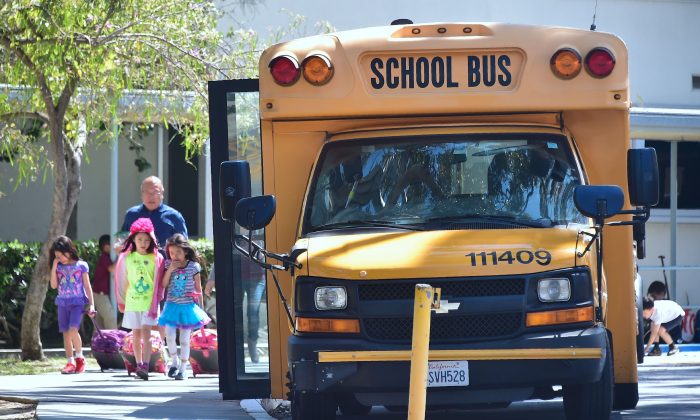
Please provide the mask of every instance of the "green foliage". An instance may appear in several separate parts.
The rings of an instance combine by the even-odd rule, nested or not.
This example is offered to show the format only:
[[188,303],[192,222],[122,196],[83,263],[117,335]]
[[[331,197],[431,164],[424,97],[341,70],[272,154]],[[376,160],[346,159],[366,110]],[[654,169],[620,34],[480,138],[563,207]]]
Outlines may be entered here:
[[[59,122],[66,154],[79,153],[83,146],[81,138],[101,140],[111,134],[109,130],[99,130],[103,121],[164,121],[177,127],[187,125],[187,142],[201,147],[207,137],[206,105],[206,81],[227,77],[221,72],[218,51],[221,36],[216,26],[221,13],[211,0],[99,0],[88,2],[68,0],[15,0],[0,4],[0,115],[0,155],[19,169],[18,180],[34,181],[42,169],[52,164],[46,141],[29,141],[38,137],[35,128],[30,136],[16,124],[17,118],[39,121],[44,140],[52,123]],[[138,165],[144,166],[148,162],[138,161]]]
[[[18,346],[21,318],[24,306],[24,299],[30,282],[31,274],[39,255],[41,244],[37,243],[24,244],[16,241],[10,242],[0,242],[0,338],[5,341],[7,346]],[[42,324],[48,325],[56,322],[56,309],[53,301],[57,292],[53,290],[48,293],[43,309]]]

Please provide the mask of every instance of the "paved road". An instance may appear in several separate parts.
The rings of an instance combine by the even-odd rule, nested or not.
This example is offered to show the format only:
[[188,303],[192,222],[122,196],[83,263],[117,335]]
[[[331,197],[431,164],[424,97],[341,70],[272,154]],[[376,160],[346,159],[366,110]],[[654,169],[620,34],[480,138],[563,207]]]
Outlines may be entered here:
[[175,381],[162,375],[155,375],[146,382],[127,376],[125,371],[106,372],[102,373],[95,369],[88,368],[85,373],[77,375],[62,375],[58,373],[39,375],[11,376],[0,376],[0,396],[13,396],[38,400],[37,414],[42,420],[51,419],[120,419],[127,418],[150,419],[207,419],[252,420],[252,417],[241,408],[238,401],[223,401],[218,390],[218,375],[202,375],[182,381]]
[[[700,351],[668,357],[647,358],[645,364],[639,366],[640,392],[640,401],[636,410],[612,413],[611,420],[634,419],[647,420],[700,418]],[[565,420],[561,398],[548,401],[537,401],[514,403],[509,408],[497,410],[443,411],[430,412],[426,414],[426,420],[461,420],[468,419],[491,420],[517,420],[526,419],[549,420]],[[406,420],[406,414],[391,413],[381,407],[374,407],[370,415],[364,417],[354,416],[342,416],[339,420],[375,419],[380,420]]]

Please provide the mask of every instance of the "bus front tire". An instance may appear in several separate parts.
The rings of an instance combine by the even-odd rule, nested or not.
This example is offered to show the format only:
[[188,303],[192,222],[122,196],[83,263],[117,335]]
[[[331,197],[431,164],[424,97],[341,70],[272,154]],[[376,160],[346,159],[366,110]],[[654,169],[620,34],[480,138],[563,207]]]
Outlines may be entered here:
[[609,419],[613,403],[613,379],[611,346],[608,343],[605,353],[605,359],[601,376],[598,382],[583,384],[567,385],[563,387],[563,395],[564,407],[567,420],[605,420]]
[[336,412],[338,405],[335,396],[329,393],[307,392],[303,393],[298,391],[294,391],[291,404],[292,420],[334,420],[336,417]]

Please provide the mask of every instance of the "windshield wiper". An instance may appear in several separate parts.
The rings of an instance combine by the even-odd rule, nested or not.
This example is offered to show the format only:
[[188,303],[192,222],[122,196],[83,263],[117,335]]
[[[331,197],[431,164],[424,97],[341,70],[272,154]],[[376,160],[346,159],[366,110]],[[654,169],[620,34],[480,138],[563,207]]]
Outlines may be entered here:
[[449,223],[457,223],[474,220],[507,224],[518,226],[522,226],[544,228],[553,226],[551,219],[543,218],[535,220],[519,219],[513,216],[499,216],[491,215],[469,214],[464,215],[446,216],[428,218],[423,220],[424,223],[438,223],[442,222]]
[[425,229],[414,225],[402,224],[389,221],[365,220],[349,220],[349,221],[330,223],[315,227],[311,231],[313,232],[326,230],[361,227],[380,227],[402,229],[404,230],[421,231]]

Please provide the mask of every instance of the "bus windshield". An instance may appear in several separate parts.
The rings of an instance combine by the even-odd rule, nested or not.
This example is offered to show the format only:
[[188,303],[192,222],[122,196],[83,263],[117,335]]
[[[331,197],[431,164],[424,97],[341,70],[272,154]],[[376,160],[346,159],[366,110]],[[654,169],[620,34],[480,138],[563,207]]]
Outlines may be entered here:
[[562,135],[529,133],[525,134],[486,134],[391,137],[330,142],[322,153],[309,191],[304,232],[359,226],[388,226],[427,230],[448,228],[450,224],[483,223],[502,228],[511,226],[548,227],[573,223],[586,223],[586,218],[579,213],[573,202],[574,187],[582,182],[566,137]]

